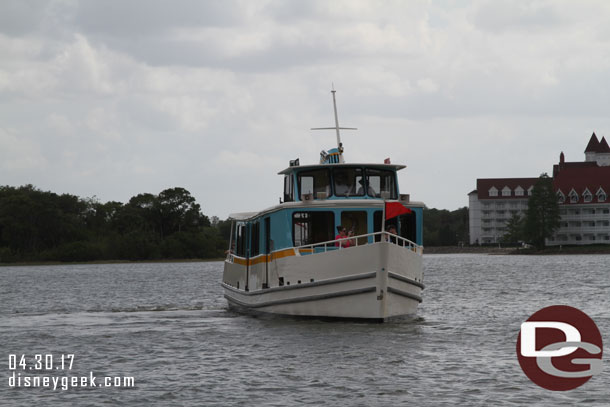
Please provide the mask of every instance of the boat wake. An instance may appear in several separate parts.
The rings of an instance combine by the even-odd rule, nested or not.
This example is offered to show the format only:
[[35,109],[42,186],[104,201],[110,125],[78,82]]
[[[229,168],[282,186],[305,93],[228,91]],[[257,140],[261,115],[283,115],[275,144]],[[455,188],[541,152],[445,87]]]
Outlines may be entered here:
[[22,316],[32,316],[55,315],[67,314],[86,313],[90,314],[99,313],[129,313],[152,312],[172,312],[195,311],[226,311],[226,305],[224,308],[222,305],[214,306],[198,302],[191,305],[179,304],[154,304],[138,305],[119,307],[98,307],[86,309],[81,309],[59,308],[46,310],[43,312],[35,312],[16,310],[11,314]]

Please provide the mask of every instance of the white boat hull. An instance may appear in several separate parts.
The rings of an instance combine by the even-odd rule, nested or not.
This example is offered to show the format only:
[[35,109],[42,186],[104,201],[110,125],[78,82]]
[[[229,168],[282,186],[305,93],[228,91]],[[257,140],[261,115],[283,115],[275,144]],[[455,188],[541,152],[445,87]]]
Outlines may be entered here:
[[[382,320],[397,316],[413,314],[422,300],[421,295],[423,288],[422,257],[421,248],[409,248],[390,243],[377,243],[313,254],[302,255],[295,249],[292,255],[264,257],[263,261],[247,263],[248,267],[232,259],[226,260],[223,284],[225,295],[230,305],[266,313],[300,316],[355,318]],[[266,279],[270,288],[262,288]],[[249,287],[247,291],[242,288]]]

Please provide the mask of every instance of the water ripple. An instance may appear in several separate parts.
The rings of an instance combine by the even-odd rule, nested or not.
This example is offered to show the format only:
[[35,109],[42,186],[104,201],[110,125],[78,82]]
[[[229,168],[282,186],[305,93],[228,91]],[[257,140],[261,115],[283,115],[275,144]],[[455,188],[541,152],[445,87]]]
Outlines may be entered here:
[[223,263],[139,264],[0,268],[2,296],[0,303],[0,341],[5,361],[8,354],[75,354],[75,369],[70,374],[126,375],[135,377],[136,389],[72,389],[65,391],[0,386],[0,400],[3,407],[36,404],[105,406],[110,405],[148,406],[152,405],[209,406],[253,405],[279,406],[296,405],[369,406],[406,405],[429,406],[449,405],[540,406],[608,405],[608,369],[578,389],[562,393],[544,391],[529,381],[521,371],[515,356],[515,341],[521,323],[540,307],[564,303],[582,309],[596,321],[607,343],[610,338],[610,289],[609,256],[523,256],[435,255],[425,257],[425,296],[416,316],[397,319],[385,324],[243,315],[228,310],[219,285]]

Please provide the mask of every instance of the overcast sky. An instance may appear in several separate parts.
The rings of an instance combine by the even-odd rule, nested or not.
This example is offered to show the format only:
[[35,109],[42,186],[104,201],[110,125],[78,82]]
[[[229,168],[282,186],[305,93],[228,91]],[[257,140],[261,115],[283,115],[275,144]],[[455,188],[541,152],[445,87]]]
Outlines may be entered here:
[[340,125],[359,128],[342,134],[347,162],[382,162],[385,157],[408,166],[399,173],[401,192],[434,208],[456,209],[467,205],[467,193],[475,188],[476,178],[537,176],[550,171],[563,150],[567,161],[580,161],[592,131],[608,138],[610,125],[610,1],[578,1],[214,1],[45,1],[1,0],[0,5],[0,185],[32,184],[43,190],[124,202],[142,192],[158,193],[167,188],[181,186],[191,191],[206,215],[224,218],[231,212],[259,210],[275,204],[282,193],[282,178],[276,174],[298,156],[303,164],[318,162],[320,150],[335,147],[335,133],[308,129],[333,125],[331,83],[336,87]]

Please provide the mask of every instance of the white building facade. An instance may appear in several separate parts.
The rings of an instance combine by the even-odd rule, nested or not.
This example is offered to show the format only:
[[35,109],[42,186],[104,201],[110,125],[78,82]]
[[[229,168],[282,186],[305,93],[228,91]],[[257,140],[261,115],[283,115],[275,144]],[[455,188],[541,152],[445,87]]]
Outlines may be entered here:
[[496,178],[494,179],[477,179],[477,189],[469,193],[469,228],[470,244],[491,244],[500,243],[506,232],[506,223],[515,215],[524,218],[528,205],[528,199],[538,178]]
[[[561,152],[559,164],[553,167],[553,184],[560,207],[560,227],[552,238],[547,240],[547,245],[565,245],[610,244],[610,148],[604,137],[599,141],[594,132],[585,150],[585,162],[566,162]],[[506,233],[506,223],[515,214],[524,217],[528,206],[528,199],[538,178],[497,178],[495,179],[477,179],[477,189],[469,193],[469,224],[470,244],[499,244]]]

